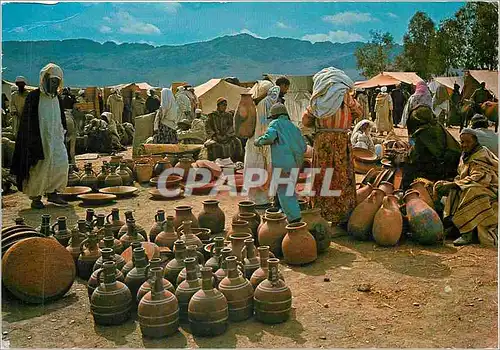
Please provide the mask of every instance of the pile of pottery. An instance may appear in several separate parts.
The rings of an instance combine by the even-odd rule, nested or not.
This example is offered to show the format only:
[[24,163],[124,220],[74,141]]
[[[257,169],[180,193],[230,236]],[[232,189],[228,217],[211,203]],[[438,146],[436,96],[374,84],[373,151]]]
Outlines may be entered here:
[[[433,201],[423,182],[417,181],[411,184],[410,188],[402,198],[395,195],[393,185],[388,182],[383,182],[375,189],[370,183],[357,190],[357,206],[350,216],[348,224],[348,231],[350,235],[359,240],[368,240],[372,239],[381,246],[392,246],[397,244],[402,236],[404,227],[408,227],[408,232],[405,232],[411,239],[420,244],[427,245],[433,244],[443,239],[443,223],[434,209]],[[404,201],[404,205],[400,205],[399,201]],[[401,213],[401,209],[405,212],[405,216]]]
[[133,184],[134,180],[133,169],[130,160],[122,160],[120,156],[112,156],[110,162],[103,161],[101,168],[101,172],[97,175],[92,168],[92,163],[85,164],[84,169],[84,173],[80,175],[75,170],[74,166],[70,165],[68,176],[68,187],[82,186],[91,188],[95,192],[100,188],[122,186],[129,186]]

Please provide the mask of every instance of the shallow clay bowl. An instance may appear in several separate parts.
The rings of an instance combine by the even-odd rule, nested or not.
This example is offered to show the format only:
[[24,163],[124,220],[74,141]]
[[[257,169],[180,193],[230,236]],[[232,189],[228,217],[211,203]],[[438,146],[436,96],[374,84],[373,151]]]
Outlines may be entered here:
[[42,303],[57,299],[63,296],[71,287],[76,275],[76,271],[75,264],[71,255],[61,244],[56,241],[51,239],[34,237],[21,240],[12,246],[5,254],[2,259],[2,280],[7,289],[18,298],[26,302],[35,303]]
[[103,188],[99,190],[100,193],[116,195],[118,197],[124,197],[134,195],[138,190],[139,189],[133,186],[115,186],[113,187],[109,187]]
[[114,201],[117,197],[118,196],[111,194],[95,193],[93,194],[88,194],[78,195],[77,198],[83,201],[84,204],[92,205],[96,205],[108,203]]
[[[153,258],[159,258],[161,250],[160,249],[156,244],[149,242],[141,242],[142,247],[144,248],[149,261]],[[125,260],[127,262],[131,261],[132,257],[132,247],[128,247],[128,248],[124,250],[121,254],[121,255]]]
[[[179,187],[183,179],[181,176],[177,175],[169,175],[167,178],[166,184],[166,188],[171,189],[173,189]],[[158,181],[159,177],[154,177],[149,181],[150,185],[156,188],[158,187]]]
[[[210,239],[211,237],[211,230],[207,228],[192,228],[191,230],[194,235],[198,237],[201,241],[206,241]],[[180,234],[183,235],[184,233],[184,231],[183,230],[179,230]]]
[[183,197],[183,191],[181,190],[180,189],[179,194],[174,196],[170,197],[163,196],[160,192],[160,190],[155,188],[148,191],[148,192],[154,200],[170,200],[177,199]]
[[63,198],[68,199],[74,199],[81,195],[87,194],[93,191],[90,187],[82,186],[73,186],[71,187],[66,187],[60,194]]
[[[212,189],[216,186],[216,183],[212,183],[212,182],[200,187],[193,187],[192,190],[192,194],[195,195],[205,195],[209,194]],[[185,186],[186,189],[191,187],[189,186]]]

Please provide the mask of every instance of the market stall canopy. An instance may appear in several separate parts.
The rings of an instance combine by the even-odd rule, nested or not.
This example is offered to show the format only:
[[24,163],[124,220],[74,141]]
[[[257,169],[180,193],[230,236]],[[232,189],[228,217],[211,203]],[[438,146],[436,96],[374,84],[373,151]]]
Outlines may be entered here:
[[205,83],[195,87],[195,93],[199,100],[201,105],[201,108],[204,114],[208,114],[216,110],[217,106],[216,101],[219,97],[223,97],[227,99],[228,103],[227,111],[236,110],[242,93],[248,93],[249,89],[238,86],[227,82],[222,79],[211,79]]
[[469,70],[469,73],[478,83],[485,82],[486,86],[486,87],[493,95],[497,97],[498,95],[498,71],[478,70]]
[[454,76],[452,77],[435,77],[428,85],[432,93],[435,93],[436,89],[437,89],[438,85],[442,85],[446,87],[447,89],[450,94],[453,90],[454,84],[459,84],[460,88],[461,91],[464,85],[464,80],[463,76]]
[[385,86],[396,85],[402,82],[413,85],[423,80],[414,72],[383,72],[366,81],[356,82],[354,87],[361,88],[371,88],[379,86]]

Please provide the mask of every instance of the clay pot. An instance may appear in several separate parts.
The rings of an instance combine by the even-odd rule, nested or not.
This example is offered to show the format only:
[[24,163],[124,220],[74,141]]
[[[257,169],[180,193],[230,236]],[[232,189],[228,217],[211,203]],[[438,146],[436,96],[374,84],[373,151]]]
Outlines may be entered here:
[[315,261],[317,258],[317,248],[315,238],[308,232],[307,224],[303,222],[293,223],[286,226],[287,233],[282,242],[282,247],[284,259],[288,264],[295,265],[300,265],[309,263]]
[[184,170],[183,176],[182,176],[184,180],[186,180],[188,176],[189,172],[192,167],[192,163],[195,161],[191,158],[180,158],[178,162],[175,166],[175,168],[179,168]]
[[438,215],[425,201],[421,199],[418,191],[409,190],[404,197],[406,205],[406,213],[411,231],[411,235],[412,239],[423,245],[431,245],[443,239],[444,230],[443,225]]
[[154,242],[160,247],[167,247],[173,250],[174,242],[179,238],[174,228],[174,216],[167,216],[166,220],[162,222],[162,230],[156,237]]
[[105,179],[104,184],[106,187],[111,187],[120,186],[124,185],[122,177],[118,174],[116,172],[116,167],[112,166],[110,171],[108,175],[107,175]]
[[98,187],[98,182],[97,178],[93,173],[91,165],[90,166],[86,165],[85,168],[85,174],[81,177],[80,182],[81,186],[91,187],[93,191],[96,191]]
[[153,166],[149,163],[136,163],[135,167],[135,171],[136,177],[137,182],[142,183],[148,182],[151,178],[153,174]]
[[245,320],[251,317],[253,313],[253,288],[248,280],[240,274],[237,268],[237,258],[234,256],[230,256],[226,258],[227,269],[226,272],[227,274],[225,278],[219,283],[218,288],[226,298],[228,302],[229,314],[229,320],[236,322]]
[[220,268],[221,251],[224,247],[224,238],[222,237],[215,237],[213,240],[214,243],[211,247],[210,252],[211,256],[205,263],[205,267],[210,267],[214,273]]
[[317,248],[317,252],[321,253],[325,251],[329,248],[331,240],[331,228],[329,224],[321,215],[321,208],[314,208],[302,211],[301,212],[302,223],[303,222],[307,223],[307,227],[310,233],[312,234],[316,241]]
[[220,267],[215,273],[216,283],[216,287],[218,287],[219,283],[226,277],[227,273],[227,264],[225,259],[230,256],[232,255],[232,249],[228,247],[226,247],[221,249],[221,252]]
[[[143,227],[135,222],[135,228],[136,232],[144,238],[144,241],[147,241],[148,239],[146,231]],[[118,237],[116,238],[119,238],[128,232],[128,227],[126,223],[120,228],[120,230],[118,233]],[[133,220],[135,221],[133,214],[133,212],[129,210],[125,212],[125,218],[127,223],[128,221],[129,220]]]
[[394,191],[394,187],[392,183],[386,181],[382,181],[379,186],[378,188],[384,191],[385,195],[392,195]]
[[385,246],[394,246],[401,238],[403,219],[399,208],[397,196],[389,195],[383,198],[382,205],[375,215],[372,231],[373,236],[378,245]]
[[253,136],[255,132],[256,120],[257,119],[256,112],[256,107],[254,102],[250,93],[242,93],[240,101],[234,117],[234,128],[236,136],[244,138],[249,138]]
[[174,259],[170,260],[167,264],[165,268],[164,273],[165,278],[169,280],[173,285],[177,285],[177,278],[180,272],[185,268],[184,259],[186,258],[187,254],[185,242],[181,240],[176,240],[174,243]]
[[238,214],[241,213],[255,213],[257,217],[255,220],[257,221],[260,226],[261,220],[261,218],[255,208],[256,204],[255,202],[248,200],[244,200],[246,201],[240,201],[238,204],[238,209],[239,209],[238,213],[233,216],[233,221],[238,219]]
[[212,233],[217,234],[223,232],[225,228],[225,216],[224,212],[220,209],[218,200],[211,199],[203,201],[203,208],[198,217],[199,227],[204,228],[210,229]]
[[257,215],[254,213],[239,213],[237,216],[239,222],[240,221],[244,221],[248,222],[248,225],[251,232],[255,241],[257,242],[258,240],[258,229],[260,224],[257,220]]
[[[309,209],[309,202],[306,200],[302,199],[298,199],[299,207],[301,211]],[[275,208],[269,208],[268,210],[271,209],[273,210],[271,212],[275,213],[279,211],[279,209]],[[266,212],[267,213],[267,209]]]
[[105,228],[105,222],[106,216],[103,214],[97,214],[95,219],[92,223],[93,226],[98,238],[98,241],[101,241],[104,237],[105,231],[104,226]]
[[137,232],[136,227],[135,220],[133,219],[128,219],[127,221],[127,225],[128,229],[127,233],[120,237],[120,240],[125,251],[128,248],[132,242],[137,241],[141,242],[146,241],[145,237],[142,236]]
[[187,321],[188,319],[188,306],[191,299],[194,294],[201,289],[201,282],[197,275],[197,263],[196,258],[187,258],[183,261],[186,267],[186,278],[177,288],[175,294],[178,300],[179,304],[179,317],[182,322],[182,320]]
[[54,233],[54,237],[56,238],[59,243],[65,247],[67,246],[72,235],[71,231],[67,228],[67,218],[64,216],[62,216],[57,218],[57,222],[52,225],[51,229]]
[[109,174],[108,169],[106,165],[102,165],[101,170],[97,177],[98,183],[98,187],[101,188],[106,187],[105,180],[106,178]]
[[140,287],[147,279],[147,273],[146,269],[148,265],[147,258],[144,247],[134,248],[133,253],[133,261],[134,265],[133,269],[128,272],[125,278],[125,283],[130,290],[133,297],[135,307],[137,301],[136,297]]
[[178,228],[178,230],[181,234],[180,239],[184,241],[186,245],[186,246],[195,245],[198,249],[202,249],[203,248],[203,244],[201,240],[195,235],[193,233],[191,227],[192,229],[192,222],[188,220],[184,221],[183,221],[182,225]]
[[[42,214],[41,217],[41,225],[36,228],[36,231],[42,234],[46,237],[48,237],[53,236],[53,232],[50,225],[51,215],[49,214]],[[21,225],[25,225],[19,221],[21,223],[19,224],[16,221],[16,225]],[[23,221],[24,223],[24,218]]]
[[175,293],[175,289],[173,285],[167,279],[163,278],[163,269],[161,266],[161,258],[155,258],[150,260],[148,267],[146,269],[146,273],[148,278],[140,287],[136,297],[137,299],[137,303],[140,303],[141,299],[150,291],[151,291],[154,284],[154,273],[155,269],[160,269],[161,273],[161,278],[164,289],[172,293]]
[[385,194],[383,190],[376,188],[378,189],[373,189],[372,193],[361,203],[353,210],[348,222],[348,233],[358,240],[366,240],[370,239],[372,230],[373,222],[376,213],[380,207]]
[[175,208],[174,227],[176,231],[177,231],[184,221],[191,221],[191,227],[199,227],[199,223],[197,219],[192,212],[192,207],[187,205],[176,206]]
[[[100,250],[101,256],[98,260],[94,266],[94,270],[88,280],[87,285],[88,296],[90,300],[92,295],[92,294],[100,283],[104,282],[104,279],[102,275],[100,275],[100,282],[97,278],[99,271],[103,269],[103,264],[107,261],[115,262],[115,276],[116,280],[122,282],[124,281],[124,277],[122,273],[116,264],[116,262],[113,256],[114,254],[113,250],[109,248],[104,248]],[[100,264],[99,263],[99,259],[101,259]]]
[[365,200],[371,193],[373,189],[373,186],[369,183],[366,185],[361,184],[361,187],[356,190],[356,200],[357,204],[359,204]]
[[243,249],[245,246],[245,242],[244,244],[245,239],[252,238],[252,234],[248,228],[247,222],[243,221],[235,221],[232,226],[233,228],[228,237],[231,243],[231,247],[233,252],[233,255],[237,257],[238,261],[243,262]]
[[111,155],[109,164],[112,166],[118,167],[120,164],[123,158],[124,157],[120,155],[118,156],[112,156]]
[[129,172],[129,170],[126,164],[127,163],[121,162],[118,170],[116,170],[116,174],[120,176],[122,180],[123,185],[128,186],[129,186],[133,184],[133,178]]
[[[117,269],[122,270],[126,263],[126,261],[121,255],[117,254],[114,248],[115,240],[113,237],[103,237],[104,245],[104,247],[99,249],[105,249],[103,248],[111,249],[113,252],[112,256],[112,260],[116,263]],[[96,262],[93,268],[95,270],[94,271],[101,267],[104,261],[104,257],[102,255]]]
[[258,234],[259,240],[259,244],[262,245],[269,246],[270,251],[276,256],[282,256],[282,242],[287,232],[286,227],[286,216],[281,213],[270,213],[265,214],[264,220],[264,224],[260,228]]
[[153,275],[152,284],[152,289],[145,294],[138,306],[138,319],[141,331],[144,336],[158,338],[169,336],[178,331],[179,323],[179,307],[178,302],[173,293],[165,289],[162,282],[163,273],[160,267],[150,269]]
[[371,169],[377,167],[377,155],[373,152],[367,149],[358,147],[352,147],[352,157],[354,169],[356,173],[360,173],[365,174]]
[[[107,224],[106,222],[104,230],[104,235],[103,239],[99,242],[99,247],[101,248],[105,247],[109,248],[113,248],[116,254],[121,254],[123,251],[123,245],[121,241],[115,238],[114,239],[113,230],[113,225],[111,224]],[[112,245],[110,246],[106,244],[106,239],[110,239],[110,244]]]
[[268,278],[268,266],[269,250],[269,246],[259,246],[257,249],[259,253],[259,267],[252,274],[250,278],[250,282],[254,289],[263,281]]
[[[129,272],[134,268],[134,260],[132,255],[132,259],[128,260],[122,269],[121,270],[124,276],[126,277]],[[133,249],[142,247],[141,242],[137,241],[133,242],[132,242],[129,248],[126,248],[133,251]]]
[[165,220],[165,211],[163,210],[157,210],[157,212],[155,215],[155,222],[152,226],[149,232],[149,241],[154,243],[157,236],[162,230],[162,225]]
[[68,181],[67,186],[70,187],[75,186],[79,186],[80,182],[80,177],[76,171],[75,170],[75,166],[72,164],[70,164],[69,167],[68,177]]
[[202,289],[197,291],[192,297],[188,305],[188,318],[192,334],[198,336],[214,336],[222,334],[226,331],[228,323],[228,303],[226,297],[219,291],[212,286],[212,271],[210,267],[205,267],[201,269],[202,277]]
[[410,184],[411,191],[412,190],[416,190],[419,194],[419,198],[429,205],[432,209],[435,209],[433,200],[427,189],[425,187],[425,183],[421,181],[415,181]]
[[97,234],[90,232],[85,240],[82,241],[80,245],[80,255],[77,262],[77,268],[78,276],[84,280],[88,280],[92,273],[94,265],[98,259],[101,255],[98,246]]
[[243,261],[245,278],[250,279],[252,275],[260,266],[259,258],[257,257],[255,249],[254,240],[253,238],[249,238],[244,240],[245,247],[244,248],[244,257]]
[[279,260],[271,258],[268,261],[269,266],[267,279],[261,282],[255,290],[254,297],[254,303],[255,317],[258,321],[269,324],[281,323],[286,321],[290,317],[292,301],[292,295],[290,290],[286,285],[284,281],[279,278],[279,273],[278,266]]
[[87,229],[85,220],[78,220],[79,231],[73,230],[72,232],[72,236],[70,241],[70,245],[69,245],[65,248],[69,251],[73,258],[76,264],[81,253],[80,245],[86,235],[86,229]]
[[112,208],[112,210],[110,214],[106,217],[106,222],[111,225],[111,229],[115,238],[118,238],[118,233],[123,226],[126,225],[124,221],[120,220],[119,209],[117,208]]
[[163,159],[156,162],[156,163],[153,169],[153,172],[154,176],[160,176],[163,171],[167,169],[173,167],[168,159]]
[[135,165],[135,163],[133,159],[128,158],[126,159],[122,159],[122,163],[123,161],[126,165],[129,171],[129,174],[133,177]]
[[117,281],[115,273],[116,269],[115,262],[104,262],[103,269],[97,274],[97,280],[100,280],[100,275],[104,273],[104,283],[100,283],[92,295],[90,303],[92,315],[96,324],[107,325],[116,325],[121,324],[129,319],[132,305],[132,296],[130,291],[124,283]]
[[[205,262],[203,254],[198,251],[196,246],[194,245],[186,245],[186,258],[193,258],[197,259],[198,263],[196,267],[197,271],[196,273],[197,273],[198,278],[201,278],[201,269],[203,266]],[[177,278],[176,285],[180,285],[186,278],[186,272],[187,274],[186,268],[183,268],[179,274]]]

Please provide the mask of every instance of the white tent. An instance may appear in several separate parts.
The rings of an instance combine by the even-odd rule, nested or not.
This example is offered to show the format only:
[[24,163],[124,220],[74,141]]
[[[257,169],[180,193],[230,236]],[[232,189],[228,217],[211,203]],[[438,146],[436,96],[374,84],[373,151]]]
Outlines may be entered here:
[[448,90],[449,94],[450,93],[454,90],[453,89],[455,83],[459,85],[460,86],[460,90],[463,88],[464,84],[464,80],[463,76],[454,76],[450,77],[435,77],[432,81],[427,84],[429,88],[433,94],[436,92],[438,86],[441,85],[445,86]]
[[211,79],[205,83],[195,87],[195,93],[199,100],[201,105],[201,108],[204,114],[208,114],[216,110],[217,106],[216,102],[219,97],[223,97],[227,99],[228,103],[227,111],[233,111],[237,109],[242,93],[248,93],[249,89],[238,86],[227,82],[221,79]]

